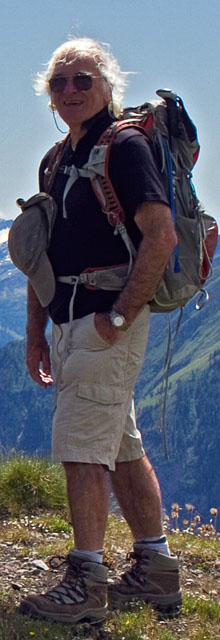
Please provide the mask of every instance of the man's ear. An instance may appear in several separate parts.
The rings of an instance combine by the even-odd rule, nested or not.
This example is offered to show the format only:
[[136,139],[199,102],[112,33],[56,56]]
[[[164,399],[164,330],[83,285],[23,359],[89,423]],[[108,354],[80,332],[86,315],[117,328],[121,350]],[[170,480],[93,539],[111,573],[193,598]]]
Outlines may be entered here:
[[108,104],[112,102],[112,93],[113,89],[112,85],[110,85],[105,79],[104,82],[104,95],[106,100],[106,104]]
[[108,85],[108,102],[112,102],[112,90],[113,90],[111,85]]

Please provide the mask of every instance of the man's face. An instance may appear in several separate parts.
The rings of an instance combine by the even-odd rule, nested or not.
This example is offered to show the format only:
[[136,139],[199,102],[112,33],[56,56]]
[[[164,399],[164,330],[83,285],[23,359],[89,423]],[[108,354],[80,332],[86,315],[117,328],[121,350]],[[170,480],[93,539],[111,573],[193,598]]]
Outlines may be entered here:
[[[111,101],[111,90],[99,70],[94,61],[88,58],[84,58],[76,61],[68,61],[68,63],[61,63],[57,65],[52,76],[64,76],[68,81],[66,85],[61,92],[51,91],[51,102],[55,107],[60,116],[67,124],[70,128],[81,124],[94,116]],[[91,74],[92,78],[92,87],[88,90],[78,90],[73,83],[72,78],[82,72]]]

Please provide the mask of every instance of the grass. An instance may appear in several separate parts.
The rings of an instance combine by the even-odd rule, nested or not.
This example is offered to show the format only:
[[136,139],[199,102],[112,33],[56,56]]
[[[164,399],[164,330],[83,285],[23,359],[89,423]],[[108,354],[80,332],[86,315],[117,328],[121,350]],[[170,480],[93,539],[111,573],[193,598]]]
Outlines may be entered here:
[[216,601],[212,602],[205,600],[201,599],[197,599],[192,596],[189,596],[184,599],[183,612],[188,615],[188,614],[195,613],[199,614],[203,621],[213,621],[213,623],[220,621],[220,603]]
[[72,525],[65,521],[63,517],[58,514],[48,514],[45,516],[40,518],[39,520],[44,528],[53,533],[65,532],[66,533],[72,533]]
[[0,513],[5,511],[14,515],[27,514],[31,514],[38,509],[46,510],[51,509],[62,510],[65,503],[66,505],[66,487],[64,473],[63,469],[61,465],[55,465],[46,460],[34,458],[30,459],[24,456],[18,456],[7,460],[3,459],[0,465]]
[[[0,640],[83,640],[194,640],[209,640],[220,639],[220,604],[218,598],[218,589],[220,573],[220,536],[210,524],[205,527],[189,527],[185,531],[171,528],[170,521],[166,520],[165,524],[171,549],[180,556],[183,593],[183,605],[180,615],[175,618],[159,618],[151,606],[140,602],[133,603],[121,610],[110,610],[108,618],[101,626],[93,627],[88,624],[75,626],[30,619],[18,613],[17,606],[25,593],[33,587],[35,578],[30,575],[19,578],[23,565],[30,557],[30,565],[34,558],[42,558],[47,564],[50,557],[54,555],[65,556],[73,546],[72,533],[66,499],[64,476],[61,467],[42,460],[19,458],[3,460],[0,466],[0,512],[2,516],[0,523],[0,547],[5,558],[5,566],[15,558],[21,570],[14,579],[22,582],[21,592],[14,590],[11,585],[11,578],[0,579]],[[105,548],[105,560],[109,565],[111,573],[124,570],[127,552],[131,551],[132,541],[131,534],[124,520],[116,514],[110,514],[106,531]],[[37,587],[41,593],[45,572],[39,571],[36,575]],[[57,579],[56,575],[49,576],[49,580]]]
[[178,620],[158,620],[150,606],[138,604],[126,611],[118,612],[115,616],[111,615],[107,621],[99,628],[88,625],[81,625],[77,627],[45,621],[33,620],[15,613],[9,602],[5,601],[2,609],[0,621],[0,640],[27,640],[31,638],[35,640],[80,640],[85,637],[89,640],[120,640],[212,640],[220,638],[220,613],[218,604],[203,602],[193,597],[184,598],[183,611]]

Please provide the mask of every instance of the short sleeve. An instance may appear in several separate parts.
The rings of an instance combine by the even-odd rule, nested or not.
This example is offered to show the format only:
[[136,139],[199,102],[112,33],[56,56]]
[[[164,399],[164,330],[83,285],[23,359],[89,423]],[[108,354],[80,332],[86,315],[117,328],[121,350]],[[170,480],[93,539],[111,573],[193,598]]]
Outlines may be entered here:
[[163,177],[159,170],[150,142],[144,134],[134,128],[129,128],[118,133],[116,138],[112,145],[110,156],[109,175],[117,195],[126,214],[129,218],[133,218],[137,209],[142,203],[156,201],[163,202],[169,206],[169,201],[167,196]]

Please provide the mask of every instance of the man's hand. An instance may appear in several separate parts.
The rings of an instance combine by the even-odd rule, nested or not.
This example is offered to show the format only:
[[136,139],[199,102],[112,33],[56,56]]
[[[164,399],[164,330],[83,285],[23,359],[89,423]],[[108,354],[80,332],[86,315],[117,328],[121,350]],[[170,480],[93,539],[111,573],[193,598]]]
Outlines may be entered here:
[[98,333],[102,339],[112,345],[113,345],[117,342],[123,337],[124,333],[125,332],[121,330],[112,326],[108,313],[96,313],[94,319],[95,327]]
[[26,362],[29,372],[33,380],[41,386],[47,388],[54,382],[50,374],[51,369],[50,360],[50,351],[48,343],[44,336],[36,342],[36,339],[31,340],[31,337],[29,336],[27,341],[27,345]]
[[26,362],[29,372],[33,380],[41,386],[47,388],[54,382],[50,374],[51,369],[50,360],[50,351],[48,343],[45,337],[45,332],[48,319],[48,309],[42,307],[29,281],[28,280],[27,293],[27,325],[26,329],[27,337]]

